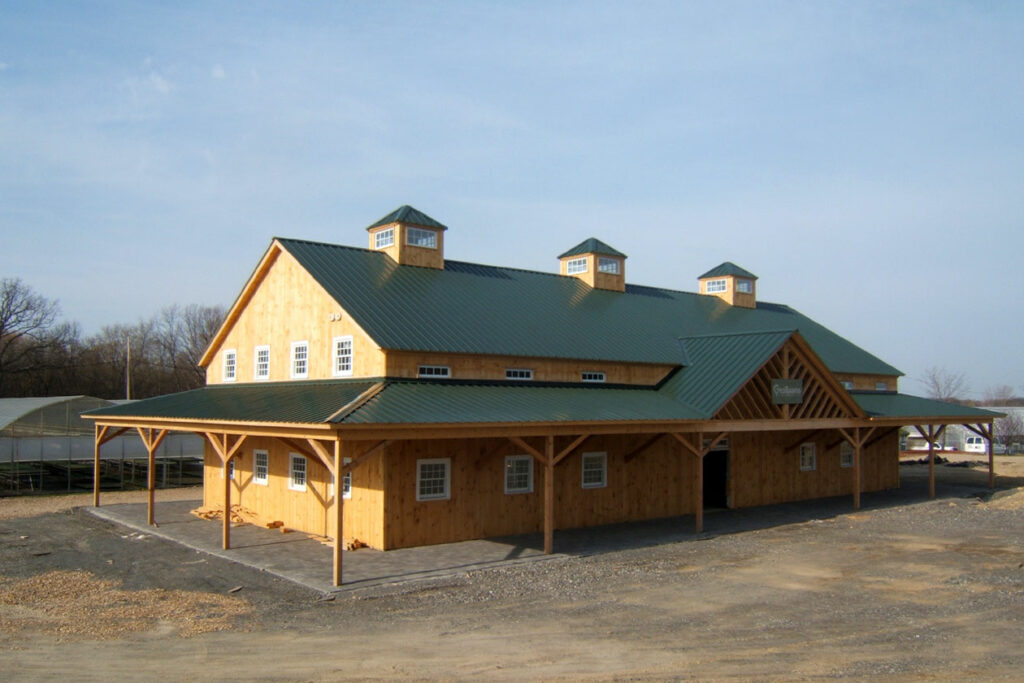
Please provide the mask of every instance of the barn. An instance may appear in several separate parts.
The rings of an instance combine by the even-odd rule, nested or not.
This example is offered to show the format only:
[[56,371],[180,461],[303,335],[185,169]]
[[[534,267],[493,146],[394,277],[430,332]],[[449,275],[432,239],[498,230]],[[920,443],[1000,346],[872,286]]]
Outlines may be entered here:
[[[848,494],[857,508],[861,493],[899,486],[899,427],[963,424],[990,440],[995,413],[898,393],[899,370],[786,305],[758,300],[756,275],[728,261],[698,275],[696,293],[627,283],[625,254],[593,237],[557,255],[558,271],[540,272],[444,259],[447,226],[406,205],[367,227],[368,249],[275,237],[248,280],[202,359],[208,377],[205,388],[87,412],[95,424],[96,462],[104,442],[121,433],[135,431],[152,452],[171,431],[194,432],[206,438],[204,504],[222,509],[236,504],[287,527],[334,538],[334,582],[340,584],[344,544],[356,540],[379,550],[543,531],[545,552],[553,552],[555,529],[690,515],[700,531],[707,506],[735,508]],[[230,524],[224,515],[223,543],[230,547]],[[149,522],[156,521],[151,488]]]

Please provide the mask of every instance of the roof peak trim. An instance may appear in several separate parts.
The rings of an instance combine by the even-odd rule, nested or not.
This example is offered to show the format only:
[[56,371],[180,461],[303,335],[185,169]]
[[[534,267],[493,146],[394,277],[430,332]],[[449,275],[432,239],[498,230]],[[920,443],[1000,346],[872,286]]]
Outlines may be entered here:
[[403,205],[396,209],[375,222],[365,229],[368,230],[394,223],[401,223],[443,230],[447,230],[447,226],[409,205]]
[[628,258],[627,255],[615,249],[609,245],[594,237],[590,237],[557,257],[560,259],[568,257],[591,253],[622,258]]

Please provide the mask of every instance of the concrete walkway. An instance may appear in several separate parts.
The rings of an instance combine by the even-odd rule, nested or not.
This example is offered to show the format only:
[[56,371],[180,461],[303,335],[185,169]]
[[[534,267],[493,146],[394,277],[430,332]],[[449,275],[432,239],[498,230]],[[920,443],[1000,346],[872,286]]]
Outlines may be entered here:
[[[708,538],[720,535],[828,518],[853,512],[849,496],[734,510],[710,510],[705,513],[705,534],[695,535],[692,516],[555,531],[555,555],[544,556],[542,533],[392,550],[384,552],[366,548],[343,553],[343,586],[332,586],[332,548],[299,532],[283,534],[278,530],[246,525],[231,528],[232,549],[221,549],[222,522],[201,519],[189,513],[202,501],[159,501],[159,493],[155,512],[157,528],[146,525],[146,504],[118,504],[85,509],[102,519],[264,571],[323,593],[458,575],[468,571],[569,556],[578,556]],[[862,496],[862,509],[883,508],[927,501],[927,490],[905,481],[902,488]],[[943,485],[937,491],[939,498],[962,497],[978,493],[978,487]]]

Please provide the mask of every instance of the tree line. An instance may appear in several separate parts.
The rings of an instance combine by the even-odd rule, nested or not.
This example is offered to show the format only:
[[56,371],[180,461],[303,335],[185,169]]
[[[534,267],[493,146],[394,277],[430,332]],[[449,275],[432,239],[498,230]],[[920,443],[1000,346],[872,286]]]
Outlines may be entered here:
[[225,307],[194,304],[169,306],[133,325],[117,324],[104,327],[95,335],[84,337],[77,323],[61,320],[59,303],[39,294],[19,278],[2,278],[0,282],[0,397],[87,395],[109,399],[127,398],[129,376],[131,399],[143,398],[200,387],[205,384],[205,371],[197,363],[226,315]]

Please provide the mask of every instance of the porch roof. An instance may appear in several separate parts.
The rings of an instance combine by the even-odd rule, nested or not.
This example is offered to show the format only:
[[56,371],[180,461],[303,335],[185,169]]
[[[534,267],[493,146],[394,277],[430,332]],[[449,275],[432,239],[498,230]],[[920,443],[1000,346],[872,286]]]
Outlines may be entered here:
[[955,418],[963,418],[965,422],[984,421],[1004,416],[1000,413],[983,409],[904,394],[883,392],[853,391],[852,396],[870,418],[906,418],[910,422],[926,422],[930,419],[941,418],[945,421]]

